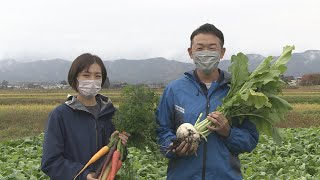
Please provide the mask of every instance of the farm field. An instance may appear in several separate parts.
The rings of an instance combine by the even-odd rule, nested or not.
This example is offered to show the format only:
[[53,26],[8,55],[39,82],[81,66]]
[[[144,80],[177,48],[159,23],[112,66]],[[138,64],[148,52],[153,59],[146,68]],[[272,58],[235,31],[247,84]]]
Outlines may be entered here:
[[[282,97],[293,105],[293,110],[288,115],[286,121],[278,125],[281,129],[284,139],[284,145],[278,148],[268,137],[261,135],[258,146],[251,154],[242,154],[240,157],[242,164],[242,171],[245,179],[320,179],[320,88],[300,88],[296,89],[285,89]],[[58,105],[66,100],[68,94],[75,94],[70,90],[55,90],[51,91],[39,90],[0,90],[0,147],[2,154],[0,158],[0,179],[49,179],[39,170],[42,148],[43,132],[48,114],[52,110]],[[124,169],[120,171],[121,179],[165,179],[166,171],[166,160],[160,156],[158,152],[152,152],[148,149],[141,151],[131,147],[129,151],[128,161],[130,165],[125,164]],[[121,98],[119,90],[103,90],[101,93],[109,96],[116,106]],[[160,89],[155,91],[161,96],[162,90]]]

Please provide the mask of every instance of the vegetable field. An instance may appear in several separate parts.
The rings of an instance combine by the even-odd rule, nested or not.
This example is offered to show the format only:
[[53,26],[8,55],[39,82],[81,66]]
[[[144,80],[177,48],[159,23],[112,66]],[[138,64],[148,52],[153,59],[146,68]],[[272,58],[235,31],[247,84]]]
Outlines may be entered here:
[[[312,88],[301,88],[284,90],[282,97],[293,105],[293,109],[287,116],[286,121],[277,125],[281,130],[284,140],[284,145],[280,147],[275,145],[272,140],[264,135],[261,135],[258,146],[251,154],[242,154],[240,157],[242,164],[242,171],[245,179],[320,179],[320,87]],[[53,91],[35,90],[5,91],[1,90],[0,95],[0,179],[50,179],[40,171],[40,162],[42,150],[43,134],[42,134],[48,114],[51,110],[66,99],[67,94],[73,94],[73,91]],[[140,150],[133,148],[129,148],[129,153],[128,157],[119,173],[121,179],[165,179],[167,161],[158,152],[154,152],[147,148],[144,150]],[[108,90],[101,93],[108,95],[116,106],[120,100],[120,90]],[[160,95],[162,90],[155,91]]]
[[[285,145],[281,147],[277,147],[271,139],[264,135],[261,136],[259,144],[252,154],[241,154],[242,169],[245,179],[320,179],[320,128],[299,128],[297,129],[283,129],[282,132],[284,136]],[[39,168],[41,157],[43,134],[37,136],[14,140],[5,141],[0,143],[0,148],[2,155],[0,158],[0,179],[4,180],[15,179],[50,179],[43,174]],[[130,153],[126,161],[130,161],[130,167],[125,164],[123,169],[120,170],[120,179],[141,180],[157,179],[155,180],[165,179],[166,171],[166,160],[147,149],[144,152],[134,148],[129,148]]]

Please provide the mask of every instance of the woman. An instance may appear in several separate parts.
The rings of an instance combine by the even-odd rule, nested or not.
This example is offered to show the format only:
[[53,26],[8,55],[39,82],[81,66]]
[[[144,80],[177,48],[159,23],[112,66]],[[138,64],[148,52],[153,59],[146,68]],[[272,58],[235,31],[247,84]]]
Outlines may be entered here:
[[[118,134],[124,145],[127,144],[128,134],[124,132],[120,134],[117,130],[116,132],[111,120],[115,112],[115,109],[109,98],[98,94],[107,78],[107,73],[104,65],[101,59],[97,56],[87,53],[81,55],[75,59],[70,68],[68,76],[68,81],[71,87],[77,92],[77,96],[70,96],[66,102],[56,108],[50,113],[47,126],[44,137],[43,152],[41,168],[43,172],[47,174],[52,179],[65,180],[73,179],[93,155],[103,146],[107,144],[111,135]],[[88,167],[77,179],[90,180],[94,180],[95,170],[99,161]]]

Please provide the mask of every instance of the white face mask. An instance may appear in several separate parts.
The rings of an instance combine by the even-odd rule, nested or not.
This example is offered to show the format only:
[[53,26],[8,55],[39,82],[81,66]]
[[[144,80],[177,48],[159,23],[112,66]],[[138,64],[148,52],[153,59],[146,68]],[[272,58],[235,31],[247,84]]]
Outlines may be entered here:
[[95,97],[100,90],[101,90],[101,86],[102,82],[101,80],[78,80],[78,90],[80,94],[86,98],[91,99],[89,98]]
[[192,59],[193,59],[195,64],[198,69],[202,70],[202,72],[206,75],[210,75],[214,70],[218,68],[218,66],[220,59],[220,55],[218,51],[202,50],[204,51],[196,51],[192,52]]

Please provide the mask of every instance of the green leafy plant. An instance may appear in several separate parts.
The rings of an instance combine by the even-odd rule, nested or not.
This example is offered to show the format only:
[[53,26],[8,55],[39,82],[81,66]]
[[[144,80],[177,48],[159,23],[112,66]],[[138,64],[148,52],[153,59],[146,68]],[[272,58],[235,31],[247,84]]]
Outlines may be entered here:
[[159,151],[153,151],[147,147],[143,150],[140,150],[134,147],[130,147],[132,148],[129,148],[129,154],[126,161],[124,162],[124,166],[120,169],[119,174],[119,179],[141,180],[145,180],[154,179],[161,180],[161,179],[165,180],[166,178],[167,162],[168,160],[161,155]]
[[[319,149],[320,145],[320,127],[311,128],[279,129],[283,135],[283,146],[276,146],[271,138],[263,134],[260,137],[258,146],[253,152],[241,154],[239,157],[242,165],[241,169],[244,179],[303,179],[318,180],[320,177],[320,153]],[[7,180],[26,179],[37,180],[35,179],[43,180],[50,179],[40,169],[40,165],[42,152],[43,134],[38,136],[23,138],[23,139],[4,141],[0,142],[0,180]],[[166,179],[167,160],[157,151],[153,151],[148,148],[141,150],[134,147],[128,148],[129,153],[127,158],[119,172],[119,179],[141,180],[156,179]]]
[[131,134],[131,136],[128,142],[130,146],[136,147],[143,150],[147,146],[156,149],[156,136],[155,132],[156,130],[155,115],[154,115],[156,107],[158,103],[159,97],[155,92],[150,89],[140,85],[135,86],[128,86],[123,89],[121,93],[121,100],[117,111],[113,120],[116,127],[119,131],[125,131]]
[[43,138],[43,134],[38,135],[40,136],[29,137],[21,139],[15,140],[11,140],[0,142],[0,150],[1,154],[0,159],[0,180],[13,180],[28,179],[32,180],[41,179],[50,179],[41,171],[40,166],[42,151]]
[[320,143],[319,139],[320,137],[320,128],[299,128],[295,129],[281,129],[281,133],[283,134],[283,146],[276,146],[272,139],[265,135],[260,135],[259,143],[256,149],[251,153],[240,154],[240,158],[242,165],[242,170],[244,179],[252,180],[257,179],[306,179],[315,180],[320,178],[320,151],[318,151]]

